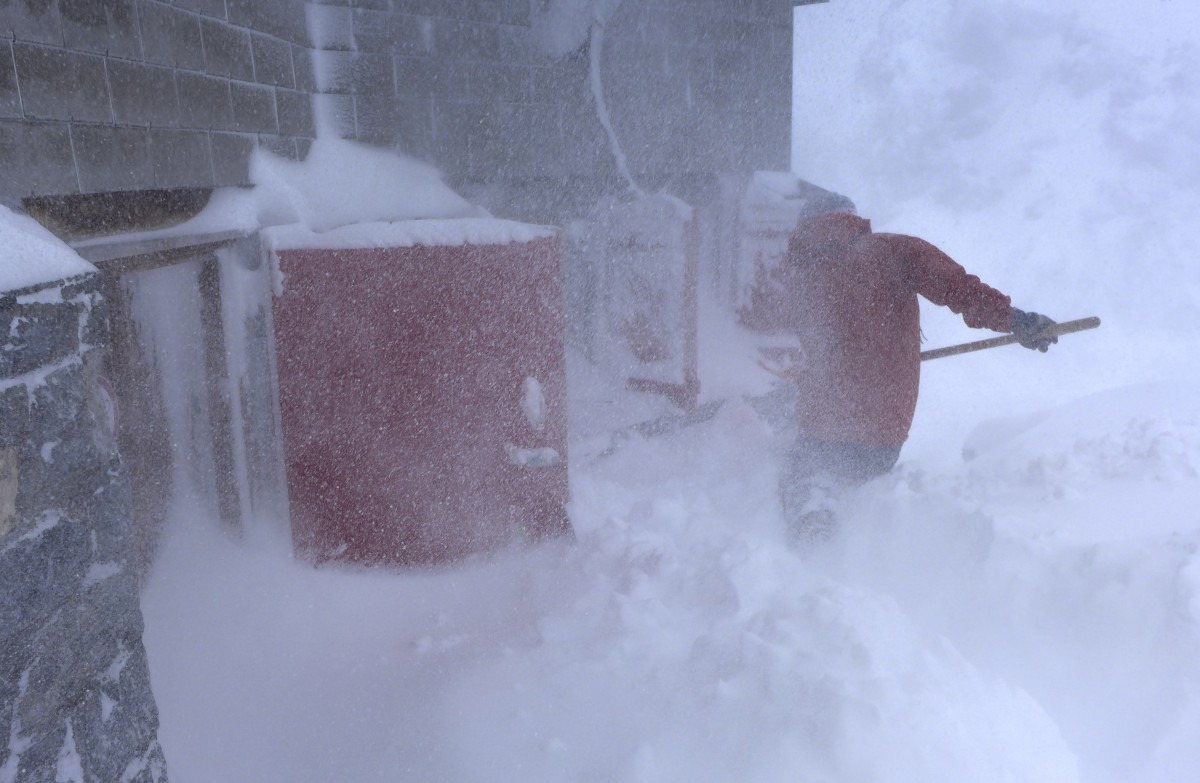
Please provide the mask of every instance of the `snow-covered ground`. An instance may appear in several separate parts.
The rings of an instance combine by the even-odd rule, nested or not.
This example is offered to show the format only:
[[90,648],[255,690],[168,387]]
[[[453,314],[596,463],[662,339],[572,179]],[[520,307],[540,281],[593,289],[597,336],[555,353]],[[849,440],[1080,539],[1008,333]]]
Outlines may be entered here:
[[[829,70],[798,80],[803,105],[821,105],[822,124],[798,122],[797,173],[850,194],[878,228],[922,234],[1028,308],[1062,319],[1099,314],[1101,330],[1065,337],[1046,357],[1013,347],[928,364],[913,435],[897,468],[846,502],[842,535],[824,549],[800,554],[785,545],[774,482],[781,438],[737,392],[760,381],[744,375],[739,336],[719,307],[704,308],[705,394],[731,397],[712,420],[657,439],[629,438],[604,457],[607,427],[657,413],[654,403],[607,388],[572,356],[572,517],[579,539],[427,573],[318,571],[292,561],[277,526],[263,522],[237,543],[181,506],[144,597],[146,640],[171,776],[176,783],[307,781],[787,781],[1192,783],[1200,770],[1200,372],[1195,358],[1200,271],[1188,251],[1200,194],[1194,143],[1200,120],[1200,11],[1177,1],[1066,3],[866,0],[801,8],[799,63],[824,62]],[[924,321],[931,346],[980,337],[932,308]]]

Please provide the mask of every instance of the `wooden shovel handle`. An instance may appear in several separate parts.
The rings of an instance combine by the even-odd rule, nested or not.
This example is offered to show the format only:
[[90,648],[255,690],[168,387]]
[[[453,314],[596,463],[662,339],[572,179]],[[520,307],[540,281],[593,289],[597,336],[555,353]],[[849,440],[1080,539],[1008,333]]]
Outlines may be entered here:
[[[920,359],[924,361],[956,355],[1018,343],[1020,338],[1011,334],[1003,336],[920,352]],[[1097,328],[1100,324],[1100,320],[1097,316],[1080,319],[1056,324],[1043,330],[1040,334],[1057,336]]]

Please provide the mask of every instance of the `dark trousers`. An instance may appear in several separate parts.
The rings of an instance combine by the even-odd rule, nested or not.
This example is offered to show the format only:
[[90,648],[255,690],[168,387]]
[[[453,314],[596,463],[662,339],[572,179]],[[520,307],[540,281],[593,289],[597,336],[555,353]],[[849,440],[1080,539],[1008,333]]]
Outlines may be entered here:
[[781,497],[785,520],[790,536],[796,540],[827,538],[833,532],[834,520],[833,508],[838,498],[847,491],[888,472],[898,460],[900,448],[887,448],[851,443],[815,440],[800,434],[787,454],[781,477]]

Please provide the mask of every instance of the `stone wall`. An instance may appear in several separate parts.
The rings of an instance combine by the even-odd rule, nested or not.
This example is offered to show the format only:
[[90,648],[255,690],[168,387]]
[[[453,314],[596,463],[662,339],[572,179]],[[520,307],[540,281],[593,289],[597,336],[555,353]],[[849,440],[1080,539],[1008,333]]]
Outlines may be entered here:
[[72,770],[88,781],[165,781],[165,763],[156,738],[158,719],[149,681],[135,575],[128,566],[130,505],[128,485],[105,418],[105,400],[95,370],[95,347],[106,342],[106,322],[96,274],[69,283],[18,296],[0,295],[0,320],[8,337],[0,361],[0,780],[16,783],[73,779]]

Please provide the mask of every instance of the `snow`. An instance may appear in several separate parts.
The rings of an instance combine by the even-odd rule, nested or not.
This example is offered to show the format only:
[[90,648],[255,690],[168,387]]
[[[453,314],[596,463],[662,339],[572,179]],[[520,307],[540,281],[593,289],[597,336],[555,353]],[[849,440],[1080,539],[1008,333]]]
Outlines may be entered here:
[[587,43],[594,28],[603,28],[619,8],[623,0],[541,0],[531,4],[530,23],[536,39],[550,56],[560,59],[577,51]]
[[[144,595],[145,636],[171,777],[179,783],[218,781],[788,781],[1192,783],[1200,766],[1200,402],[1194,313],[1200,279],[1188,242],[1200,197],[1191,145],[1200,112],[1195,64],[1199,10],[1183,3],[1065,3],[866,0],[799,7],[798,89],[822,122],[798,118],[796,169],[804,178],[848,194],[877,228],[926,236],[1027,308],[1061,319],[1100,314],[1101,329],[1064,338],[1045,356],[1013,347],[926,363],[915,429],[896,469],[843,502],[841,534],[826,546],[799,552],[786,545],[775,486],[784,439],[743,396],[768,391],[771,378],[747,356],[750,340],[718,305],[702,301],[701,374],[705,399],[727,399],[711,419],[652,437],[632,433],[610,450],[614,428],[666,412],[662,402],[612,385],[578,355],[570,358],[572,519],[578,538],[429,571],[314,569],[294,561],[280,524],[252,524],[236,542],[185,497],[176,499],[169,535]],[[930,346],[977,338],[959,320],[931,308],[923,315]]]
[[86,780],[83,770],[82,762],[75,743],[72,721],[67,718],[66,725],[66,735],[55,764],[55,783],[82,783]]
[[[216,188],[204,209],[193,218],[175,226],[122,236],[122,241],[142,241],[238,231],[251,234],[265,228],[291,226],[291,235],[317,242],[316,236],[336,231],[338,237],[359,237],[356,241],[372,241],[359,226],[428,220],[447,222],[454,219],[474,220],[472,231],[483,234],[485,221],[492,220],[486,211],[469,203],[444,184],[439,170],[400,153],[337,138],[315,139],[304,161],[293,161],[256,146],[250,161],[251,188]],[[83,246],[111,241],[103,238],[79,243]],[[470,233],[452,243],[472,241]]]
[[395,222],[367,222],[344,226],[320,233],[312,231],[301,225],[295,224],[270,228],[263,231],[264,244],[273,250],[302,249],[361,249],[397,247],[432,246],[491,245],[529,242],[554,236],[557,232],[553,228],[491,218],[469,218],[451,219],[400,220]]
[[4,249],[3,258],[0,258],[0,292],[14,291],[54,282],[96,271],[94,266],[80,258],[77,253],[32,218],[0,205],[0,244]]
[[251,178],[254,183],[260,225],[267,226],[300,223],[317,233],[354,223],[406,220],[429,218],[484,217],[486,213],[464,200],[445,185],[437,169],[403,155],[340,139],[320,138],[314,141],[304,162],[291,161],[258,148],[251,161]]

